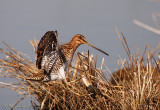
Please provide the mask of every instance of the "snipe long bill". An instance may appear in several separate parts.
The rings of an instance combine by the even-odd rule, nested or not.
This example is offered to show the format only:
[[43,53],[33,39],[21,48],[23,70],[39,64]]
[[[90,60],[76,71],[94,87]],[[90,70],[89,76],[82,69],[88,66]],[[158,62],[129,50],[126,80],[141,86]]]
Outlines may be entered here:
[[108,56],[109,56],[109,54],[98,48],[91,44],[86,41],[86,44],[90,46],[103,53]]

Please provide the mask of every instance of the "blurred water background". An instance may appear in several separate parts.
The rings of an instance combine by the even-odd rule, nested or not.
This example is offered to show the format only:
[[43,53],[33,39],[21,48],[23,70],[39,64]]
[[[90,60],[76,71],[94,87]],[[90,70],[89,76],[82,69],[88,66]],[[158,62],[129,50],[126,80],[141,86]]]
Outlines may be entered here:
[[[147,0],[83,0],[33,0],[29,0],[25,1],[19,0],[14,0],[10,1],[6,0],[0,0],[0,41],[4,41],[18,50],[26,54],[35,62],[35,57],[34,52],[32,47],[29,43],[29,40],[33,40],[35,36],[35,38],[39,40],[47,31],[52,30],[57,30],[59,34],[59,40],[63,43],[70,41],[75,34],[80,34],[84,35],[89,42],[107,52],[110,56],[108,57],[94,49],[89,47],[86,45],[81,45],[78,49],[78,51],[83,52],[87,52],[89,48],[91,54],[97,55],[97,66],[99,67],[101,63],[102,58],[104,57],[104,62],[110,70],[112,72],[118,69],[117,60],[120,58],[124,59],[128,57],[127,56],[122,46],[115,30],[114,31],[114,26],[116,26],[120,32],[123,32],[129,45],[132,54],[134,55],[138,47],[142,54],[147,44],[153,50],[159,43],[160,36],[134,24],[132,20],[136,19],[142,22],[155,28],[157,28],[153,21],[152,14],[160,12],[160,2],[155,2]],[[9,89],[0,89],[0,109],[8,109],[16,100],[17,94]],[[31,109],[30,99],[26,99],[21,103],[20,103],[17,109]],[[0,78],[0,81],[8,82],[8,80]],[[1,42],[0,45],[1,48],[5,49],[5,47]],[[0,58],[4,58],[1,53]],[[106,75],[110,73],[106,71]],[[23,107],[23,105],[27,106],[29,107]],[[13,82],[11,80],[9,82]]]

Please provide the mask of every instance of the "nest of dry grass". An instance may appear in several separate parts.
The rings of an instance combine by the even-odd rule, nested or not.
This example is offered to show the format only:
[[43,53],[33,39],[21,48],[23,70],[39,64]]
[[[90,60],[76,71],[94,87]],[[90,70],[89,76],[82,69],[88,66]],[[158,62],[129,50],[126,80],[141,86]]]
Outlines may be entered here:
[[[130,60],[128,61],[120,59],[118,64],[120,69],[112,74],[110,80],[107,76],[102,69],[98,69],[96,66],[96,62],[92,56],[87,53],[81,54],[77,52],[73,61],[72,67],[68,67],[66,73],[67,85],[60,81],[51,81],[47,82],[39,81],[28,80],[28,78],[39,74],[42,74],[40,70],[37,69],[35,65],[29,57],[13,48],[5,43],[7,51],[0,48],[0,52],[6,56],[6,58],[0,60],[0,65],[1,69],[0,73],[1,77],[8,78],[12,78],[17,80],[16,84],[12,83],[8,83],[0,82],[0,88],[7,88],[17,92],[22,98],[15,103],[12,109],[27,96],[31,98],[31,102],[34,110],[35,109],[47,110],[58,109],[105,109],[160,109],[160,84],[159,61],[154,60],[154,53],[151,53],[149,49],[148,53],[146,52],[147,48],[142,56],[137,52],[134,58],[129,51],[128,45],[122,33],[124,44],[120,37],[120,39],[123,46]],[[86,86],[82,80],[85,76],[88,80],[91,85],[91,88]],[[35,41],[31,41],[31,43],[36,53],[37,41],[36,39]],[[105,66],[107,71],[109,71],[105,64],[102,61],[102,66]],[[148,56],[145,62],[145,53]],[[120,36],[117,30],[118,35]]]

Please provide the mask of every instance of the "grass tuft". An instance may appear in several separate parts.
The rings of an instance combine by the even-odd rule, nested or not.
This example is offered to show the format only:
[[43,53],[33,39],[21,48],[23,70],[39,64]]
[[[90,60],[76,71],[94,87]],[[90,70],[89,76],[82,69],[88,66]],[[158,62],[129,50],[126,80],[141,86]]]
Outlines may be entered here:
[[[65,84],[61,81],[51,81],[47,82],[28,80],[31,76],[42,75],[43,77],[42,71],[37,69],[34,62],[26,55],[16,50],[4,42],[7,48],[6,50],[0,48],[1,53],[7,57],[4,59],[0,59],[0,69],[1,67],[0,76],[2,77],[11,79],[15,79],[18,83],[12,83],[0,82],[0,88],[7,88],[17,92],[21,97],[14,105],[12,109],[20,102],[26,97],[30,97],[33,109],[49,110],[54,109],[110,109],[160,109],[160,82],[159,59],[157,62],[154,57],[156,52],[159,48],[155,48],[155,52],[151,53],[149,47],[146,48],[142,56],[140,54],[138,50],[134,58],[130,51],[129,46],[122,32],[122,39],[117,29],[115,28],[118,35],[127,55],[128,55],[129,61],[120,59],[118,62],[119,70],[111,74],[111,78],[108,77],[105,72],[102,68],[104,66],[106,70],[110,72],[106,65],[104,64],[104,60],[102,60],[101,68],[100,69],[96,67],[96,60],[94,60],[93,56],[88,53],[81,53],[77,52],[73,61],[72,66],[69,66],[66,72],[67,84]],[[30,41],[30,42],[34,49],[35,53],[37,48],[38,40]],[[86,81],[88,85],[86,87]]]

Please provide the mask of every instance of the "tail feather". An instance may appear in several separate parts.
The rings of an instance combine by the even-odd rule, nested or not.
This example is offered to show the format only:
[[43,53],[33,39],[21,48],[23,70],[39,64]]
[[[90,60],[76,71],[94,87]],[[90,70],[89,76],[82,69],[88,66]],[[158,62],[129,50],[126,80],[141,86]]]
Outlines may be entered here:
[[41,74],[37,74],[31,77],[27,78],[29,80],[40,81],[44,80],[45,76],[46,75]]

